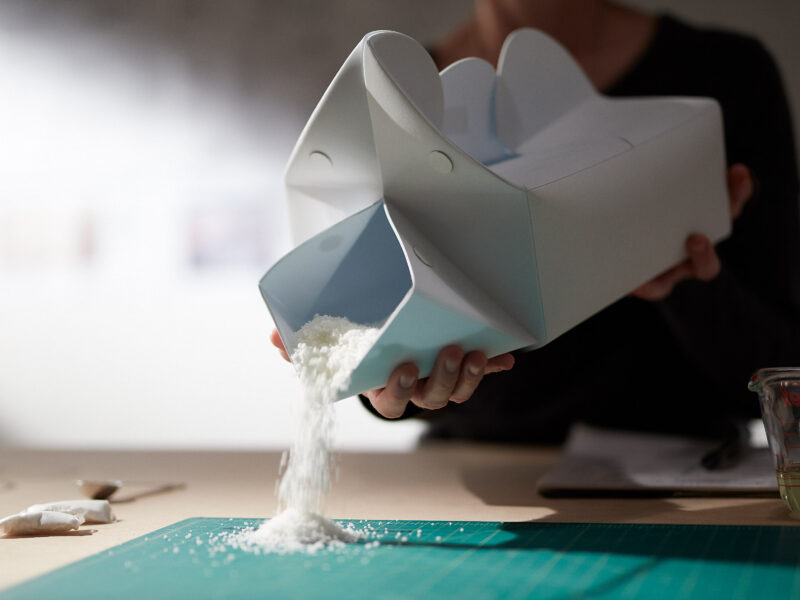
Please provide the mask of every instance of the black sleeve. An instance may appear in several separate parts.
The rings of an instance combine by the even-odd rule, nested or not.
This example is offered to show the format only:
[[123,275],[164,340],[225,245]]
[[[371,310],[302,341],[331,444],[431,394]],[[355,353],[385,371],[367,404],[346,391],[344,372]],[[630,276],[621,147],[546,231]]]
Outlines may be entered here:
[[738,71],[735,87],[724,91],[722,100],[729,164],[744,163],[750,168],[756,183],[756,192],[734,224],[732,235],[717,246],[723,267],[720,277],[709,283],[690,281],[679,284],[674,291],[659,307],[687,357],[719,387],[719,399],[733,409],[754,406],[744,384],[755,370],[762,367],[800,365],[800,224],[798,220],[798,175],[791,120],[779,73],[773,61],[760,44],[750,39],[744,51],[728,57],[729,67]]

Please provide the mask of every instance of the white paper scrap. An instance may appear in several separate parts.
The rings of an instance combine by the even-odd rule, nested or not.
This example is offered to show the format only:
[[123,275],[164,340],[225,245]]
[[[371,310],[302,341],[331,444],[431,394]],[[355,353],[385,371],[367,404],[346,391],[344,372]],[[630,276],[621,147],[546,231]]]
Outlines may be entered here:
[[50,533],[61,533],[77,529],[85,521],[82,516],[52,511],[38,511],[36,512],[25,512],[10,516],[0,520],[0,527],[7,536]]
[[719,442],[680,436],[605,429],[578,424],[571,431],[565,447],[563,461],[539,480],[539,490],[545,494],[613,492],[666,492],[690,494],[770,493],[777,490],[774,463],[769,450],[751,443],[736,464],[727,469],[709,470],[702,466],[701,459],[708,452],[719,446]]
[[36,504],[29,507],[25,512],[54,511],[84,517],[86,523],[110,523],[116,520],[108,500],[91,500],[82,499],[78,500],[69,500],[53,502],[42,504]]

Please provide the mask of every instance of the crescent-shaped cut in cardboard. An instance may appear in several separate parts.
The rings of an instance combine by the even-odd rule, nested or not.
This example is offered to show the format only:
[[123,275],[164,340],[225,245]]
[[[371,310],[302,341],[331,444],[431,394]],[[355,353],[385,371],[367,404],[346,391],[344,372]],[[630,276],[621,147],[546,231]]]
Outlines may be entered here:
[[291,156],[285,176],[292,233],[298,245],[268,271],[259,287],[289,352],[299,327],[319,313],[382,326],[380,337],[356,369],[342,397],[383,385],[396,364],[413,360],[427,376],[441,347],[453,343],[493,355],[520,348],[542,346],[685,257],[684,242],[689,233],[700,232],[717,242],[730,233],[721,111],[713,99],[680,97],[609,99],[597,93],[576,63],[558,43],[539,31],[523,28],[506,39],[497,70],[481,59],[463,59],[439,73],[425,48],[407,36],[386,30],[368,34],[349,56],[314,111]]

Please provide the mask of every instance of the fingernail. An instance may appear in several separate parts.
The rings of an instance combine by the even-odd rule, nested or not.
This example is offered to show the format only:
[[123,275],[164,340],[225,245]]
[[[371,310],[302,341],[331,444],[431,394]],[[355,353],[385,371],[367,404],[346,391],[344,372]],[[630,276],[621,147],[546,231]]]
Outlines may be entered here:
[[455,373],[458,367],[459,363],[458,361],[450,360],[446,360],[445,363],[445,370],[449,373]]
[[471,365],[469,367],[468,365],[468,370],[471,375],[476,376],[482,373],[483,369],[476,367],[478,366]]
[[408,375],[401,375],[399,379],[400,386],[405,389],[411,388],[415,382],[414,378]]

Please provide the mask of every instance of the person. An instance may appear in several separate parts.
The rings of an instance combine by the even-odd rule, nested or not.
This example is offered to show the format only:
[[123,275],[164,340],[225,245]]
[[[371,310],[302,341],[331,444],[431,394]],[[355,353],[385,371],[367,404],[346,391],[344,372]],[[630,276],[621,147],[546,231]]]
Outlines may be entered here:
[[[714,247],[705,235],[693,234],[686,240],[687,259],[540,349],[487,358],[483,353],[449,346],[441,350],[430,377],[419,381],[415,364],[398,365],[383,388],[364,393],[366,407],[384,418],[418,415],[429,420],[428,436],[511,442],[560,442],[575,420],[607,426],[729,437],[738,418],[758,416],[757,398],[745,389],[749,377],[758,367],[800,364],[800,271],[797,166],[788,108],[776,65],[758,41],[734,33],[697,29],[666,15],[656,17],[604,0],[478,0],[470,18],[430,50],[440,69],[461,58],[475,55],[496,65],[504,39],[519,27],[535,27],[555,38],[573,55],[597,89],[610,96],[682,95],[714,97],[722,107],[729,169],[727,175],[733,230],[731,236]],[[288,360],[276,330],[271,339]]]

